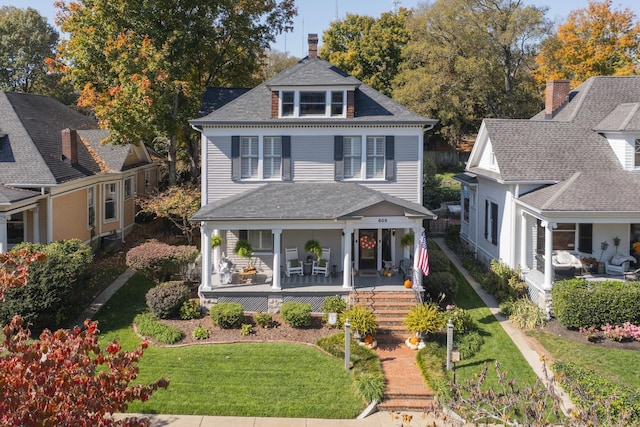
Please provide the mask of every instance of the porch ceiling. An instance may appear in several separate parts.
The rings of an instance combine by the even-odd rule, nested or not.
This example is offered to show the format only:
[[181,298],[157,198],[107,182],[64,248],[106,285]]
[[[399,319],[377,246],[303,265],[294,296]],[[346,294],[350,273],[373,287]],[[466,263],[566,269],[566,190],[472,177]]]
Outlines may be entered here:
[[362,216],[362,211],[383,204],[389,204],[409,217],[436,218],[434,214],[422,206],[366,187],[355,183],[325,183],[311,182],[295,183],[271,183],[207,205],[198,211],[190,220],[197,221],[248,220],[342,220]]

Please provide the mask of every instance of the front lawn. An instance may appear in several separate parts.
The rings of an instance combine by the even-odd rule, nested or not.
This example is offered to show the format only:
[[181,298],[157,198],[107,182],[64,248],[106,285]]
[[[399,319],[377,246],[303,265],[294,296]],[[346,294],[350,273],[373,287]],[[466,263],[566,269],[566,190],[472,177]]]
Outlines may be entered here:
[[[316,348],[305,345],[277,343],[244,343],[240,344],[215,344],[168,348],[150,345],[140,362],[140,381],[145,384],[164,376],[171,382],[168,390],[157,390],[146,403],[136,402],[129,407],[130,412],[149,413],[287,417],[354,418],[364,409],[365,404],[355,390],[350,374],[344,370],[342,360],[328,356]],[[154,284],[137,273],[109,301],[97,315],[103,343],[116,338],[126,350],[134,348],[140,341],[135,335],[131,325],[136,314],[146,311],[145,294]]]

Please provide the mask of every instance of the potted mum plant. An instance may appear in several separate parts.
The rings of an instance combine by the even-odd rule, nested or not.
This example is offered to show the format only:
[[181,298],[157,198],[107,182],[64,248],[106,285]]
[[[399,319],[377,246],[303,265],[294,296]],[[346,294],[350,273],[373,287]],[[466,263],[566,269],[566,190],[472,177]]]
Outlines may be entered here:
[[438,306],[433,303],[421,303],[411,308],[403,322],[408,330],[415,335],[408,338],[405,342],[410,348],[419,349],[424,347],[424,338],[428,334],[442,329],[442,322]]

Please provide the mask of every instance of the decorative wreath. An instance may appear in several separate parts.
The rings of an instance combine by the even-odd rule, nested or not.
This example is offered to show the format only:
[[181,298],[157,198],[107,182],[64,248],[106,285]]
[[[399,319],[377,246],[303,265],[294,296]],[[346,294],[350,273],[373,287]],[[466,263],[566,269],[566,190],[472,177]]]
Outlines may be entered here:
[[364,249],[371,249],[375,248],[376,244],[376,239],[372,237],[368,236],[362,236],[360,239],[360,247]]

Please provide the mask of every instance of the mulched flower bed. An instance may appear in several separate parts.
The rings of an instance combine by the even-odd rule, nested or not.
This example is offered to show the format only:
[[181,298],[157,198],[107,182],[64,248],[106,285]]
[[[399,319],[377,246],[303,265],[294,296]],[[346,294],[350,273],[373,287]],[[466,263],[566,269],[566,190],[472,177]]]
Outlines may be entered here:
[[545,332],[573,341],[586,344],[591,344],[602,347],[612,349],[616,349],[635,350],[640,351],[640,341],[630,341],[620,342],[604,338],[593,341],[588,341],[586,337],[577,330],[572,330],[567,328],[555,319],[550,320],[542,330]]

